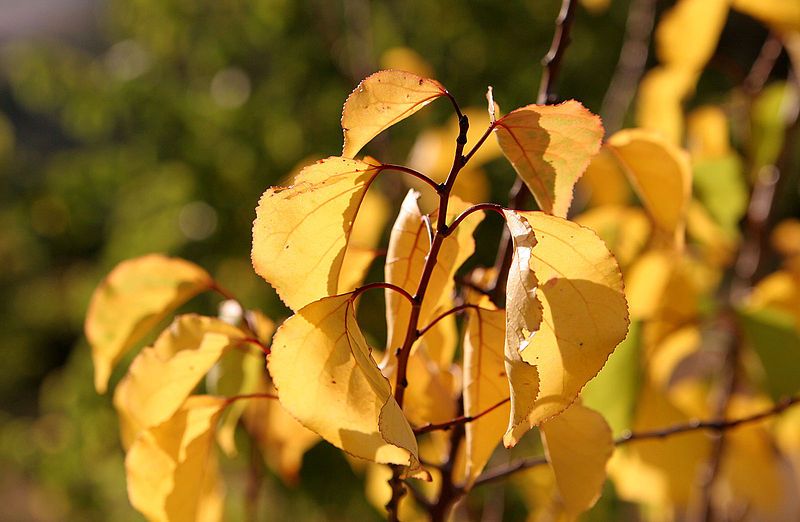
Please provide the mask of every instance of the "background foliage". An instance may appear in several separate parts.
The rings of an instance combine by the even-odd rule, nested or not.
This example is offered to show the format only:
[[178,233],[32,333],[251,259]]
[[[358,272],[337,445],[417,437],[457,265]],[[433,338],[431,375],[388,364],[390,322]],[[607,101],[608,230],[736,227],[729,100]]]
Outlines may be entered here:
[[[510,108],[532,103],[560,1],[501,2],[321,0],[111,0],[94,4],[93,18],[67,37],[44,35],[6,38],[0,51],[0,292],[0,355],[0,502],[11,519],[138,520],[126,498],[116,419],[107,396],[96,396],[91,384],[91,366],[81,329],[89,294],[102,276],[121,260],[159,250],[202,264],[250,307],[259,307],[275,318],[286,315],[272,290],[252,272],[249,261],[251,223],[258,198],[267,186],[278,183],[300,160],[338,154],[342,136],[336,116],[346,95],[368,73],[406,59],[397,49],[414,49],[464,105],[482,105],[485,86],[492,84],[500,107]],[[377,518],[380,514],[363,499],[363,486],[338,451],[321,444],[307,454],[299,486],[291,489],[269,475],[261,486],[272,518],[288,512],[299,518]],[[561,98],[576,98],[598,114],[622,44],[628,1],[614,0],[607,9],[580,9],[558,90]],[[744,15],[732,13],[710,66],[701,78],[693,104],[718,101],[743,80],[765,37],[766,29]],[[382,161],[403,162],[419,129],[446,121],[448,110],[443,104],[392,130],[380,143]],[[247,487],[247,452],[237,461],[227,463],[231,518],[241,518]],[[510,167],[497,163],[488,167],[493,198],[503,202],[513,177]],[[779,197],[778,216],[798,215],[797,191]],[[494,241],[480,241],[479,261],[492,264]],[[595,510],[598,520],[619,507],[604,499]],[[399,207],[403,186],[381,185]],[[507,515],[521,509],[519,500],[510,495]],[[193,306],[212,315],[211,300]],[[774,74],[785,76],[785,59],[780,60]],[[672,2],[658,2],[659,12]]]

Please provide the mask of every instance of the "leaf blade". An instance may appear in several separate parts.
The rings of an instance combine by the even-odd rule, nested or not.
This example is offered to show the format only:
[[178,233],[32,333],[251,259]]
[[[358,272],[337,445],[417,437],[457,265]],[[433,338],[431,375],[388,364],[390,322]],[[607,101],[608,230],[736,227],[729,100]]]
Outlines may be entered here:
[[437,98],[446,95],[446,89],[438,81],[421,77],[409,72],[390,70],[384,70],[373,74],[364,79],[348,97],[344,105],[341,123],[343,129],[344,141],[342,156],[352,158],[373,138],[391,126],[412,115]]

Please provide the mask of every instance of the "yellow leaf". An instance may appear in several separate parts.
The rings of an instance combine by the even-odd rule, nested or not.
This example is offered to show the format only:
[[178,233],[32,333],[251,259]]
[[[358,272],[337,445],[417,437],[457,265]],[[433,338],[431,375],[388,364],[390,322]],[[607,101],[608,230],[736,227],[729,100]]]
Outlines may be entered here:
[[350,292],[362,285],[369,269],[374,260],[379,256],[379,251],[372,249],[353,246],[352,245],[347,248],[342,262],[338,285],[338,290],[342,292]]
[[[366,469],[365,478],[365,498],[377,509],[382,512],[391,498],[391,489],[388,482],[392,475],[392,470],[388,467],[375,464],[369,464]],[[414,500],[414,496],[407,494],[400,498],[398,510],[398,519],[403,521],[414,522],[424,522],[430,519],[425,512]]]
[[253,227],[252,263],[257,273],[273,286],[283,301],[294,311],[322,297],[336,294],[345,251],[356,215],[369,185],[380,170],[378,166],[351,159],[331,157],[306,168],[298,175],[293,186],[286,188],[269,188],[259,202]]
[[646,246],[651,234],[651,226],[647,215],[641,208],[610,205],[605,205],[590,209],[574,218],[575,222],[596,232],[609,248],[616,258],[620,266],[624,268],[631,264],[643,250]]
[[694,160],[724,157],[731,153],[730,140],[728,126],[728,119],[724,111],[719,106],[707,105],[693,110],[687,120],[687,140],[688,148]]
[[790,30],[800,31],[800,4],[795,0],[732,0],[732,7],[781,31]]
[[631,198],[631,189],[626,177],[617,164],[612,154],[606,147],[602,147],[599,153],[593,157],[586,171],[579,181],[579,187],[585,192],[588,199],[587,206],[620,205],[627,205]]
[[[125,461],[129,498],[133,506],[150,521],[194,521],[201,515],[200,510],[209,501],[213,505],[217,479],[216,461],[211,453],[215,426],[226,400],[207,396],[193,396],[170,418],[163,423],[142,432],[128,451]],[[204,518],[209,514],[203,513]]]
[[[287,484],[297,484],[304,454],[320,440],[319,436],[302,425],[283,408],[278,401],[267,399],[256,399],[247,401],[243,418],[246,428],[260,449],[266,463]],[[256,392],[275,393],[275,389],[267,385],[263,378]]]
[[414,470],[419,468],[417,444],[412,430],[395,400],[389,382],[381,373],[370,354],[370,350],[356,322],[353,293],[320,299],[306,306],[285,322],[276,332],[268,362],[268,366],[283,406],[304,425],[338,447],[355,456],[380,463],[408,464]]
[[541,211],[565,218],[572,201],[574,186],[589,164],[590,160],[599,150],[604,131],[600,119],[574,100],[553,106],[531,105],[518,109],[497,120],[495,130],[500,147],[519,175],[534,195]]
[[[430,247],[429,233],[417,204],[418,193],[410,190],[401,207],[400,212],[391,232],[386,260],[385,280],[406,290],[413,295],[417,290]],[[474,218],[471,216],[457,227],[454,232],[443,241],[422,303],[418,324],[423,328],[435,317],[434,313],[447,303],[451,302],[454,285],[453,277],[456,271],[474,251],[475,244],[472,234],[482,218],[481,214]],[[402,346],[408,326],[412,306],[402,295],[391,290],[386,290],[387,335],[387,360],[382,363],[382,367],[392,368],[396,349]],[[455,198],[451,198],[448,210],[448,221],[467,208],[467,204]],[[436,214],[429,218],[435,227]]]
[[539,394],[528,420],[531,425],[535,425],[561,412],[573,402],[584,385],[599,372],[616,346],[626,337],[629,323],[628,311],[619,267],[603,242],[594,232],[569,221],[539,212],[518,212],[528,222],[537,240],[531,251],[530,265],[539,282],[537,296],[543,309],[541,326],[521,352],[523,360],[537,367],[539,376]]
[[718,39],[727,18],[729,0],[679,0],[674,7],[664,14],[656,30],[657,53],[662,63],[696,71],[700,71],[711,57],[717,46]]
[[341,123],[344,135],[343,157],[352,158],[370,141],[384,130],[413,114],[435,99],[446,94],[446,89],[439,82],[407,72],[392,70],[384,70],[373,74],[363,80],[349,96],[344,105]]
[[695,71],[673,66],[660,66],[652,69],[645,75],[640,86],[636,109],[636,119],[639,126],[652,132],[656,132],[669,142],[676,145],[682,142],[684,127],[682,101],[693,91],[700,74]]
[[542,440],[547,458],[554,471],[557,486],[564,504],[565,510],[571,517],[575,517],[593,506],[599,497],[606,478],[606,464],[614,451],[614,443],[610,427],[600,413],[575,403],[559,415],[541,424]]
[[[629,501],[653,504],[662,510],[672,506],[679,508],[686,507],[695,491],[698,472],[707,461],[710,450],[709,438],[703,432],[691,432],[676,435],[660,440],[646,440],[633,442],[615,452],[609,464],[609,472],[620,498]],[[644,382],[637,406],[637,415],[632,432],[652,430],[690,421],[687,417],[670,403],[663,394],[649,383]]]
[[115,390],[114,403],[123,421],[123,444],[126,448],[139,431],[163,423],[176,412],[204,376],[217,362],[225,351],[241,341],[246,336],[241,330],[217,319],[195,315],[184,315],[176,318],[172,325],[159,336],[154,345],[141,351],[133,361],[127,373]]
[[431,77],[435,75],[432,66],[418,53],[414,50],[407,47],[399,46],[390,48],[382,53],[379,60],[380,67],[383,69],[390,69],[410,72],[423,77]]
[[687,154],[682,150],[671,145],[657,135],[647,131],[633,129],[620,131],[607,140],[609,148],[630,180],[649,212],[657,228],[678,246],[682,246],[686,214],[691,196],[692,173]]
[[508,274],[506,290],[506,318],[504,352],[504,362],[510,390],[510,413],[508,426],[503,438],[504,444],[508,447],[515,445],[520,439],[534,424],[529,419],[538,394],[541,377],[536,367],[525,361],[522,353],[529,345],[542,323],[542,305],[537,296],[537,278],[531,266],[532,249],[536,246],[537,240],[529,222],[513,210],[504,210],[507,226],[513,242],[513,257]]
[[214,284],[209,274],[195,264],[179,259],[153,254],[119,263],[94,292],[87,312],[85,334],[92,348],[92,355],[95,371],[94,385],[99,393],[105,393],[112,369],[121,357],[172,311],[199,293],[208,289]]
[[448,421],[456,416],[456,404],[454,394],[454,378],[453,374],[437,365],[429,356],[424,345],[411,353],[408,360],[407,373],[408,386],[405,395],[404,410],[409,420],[418,426],[427,423],[439,423]]
[[[450,370],[458,344],[458,338],[459,334],[457,330],[455,315],[451,314],[440,320],[431,328],[417,342],[412,352],[419,348],[423,348],[431,361],[438,365],[441,370]],[[442,306],[432,314],[436,317],[455,306],[452,300],[448,300],[445,305]]]
[[800,220],[794,218],[790,218],[781,221],[773,229],[770,236],[770,242],[773,248],[782,255],[786,257],[796,256],[800,255]]
[[[468,416],[478,415],[501,401],[509,398],[509,388],[504,359],[505,335],[505,311],[493,308],[485,295],[479,308],[471,309],[468,317],[464,341],[464,375],[463,388],[464,414]],[[507,428],[511,405],[507,403],[465,426],[466,460],[466,477],[468,487],[484,468]]]

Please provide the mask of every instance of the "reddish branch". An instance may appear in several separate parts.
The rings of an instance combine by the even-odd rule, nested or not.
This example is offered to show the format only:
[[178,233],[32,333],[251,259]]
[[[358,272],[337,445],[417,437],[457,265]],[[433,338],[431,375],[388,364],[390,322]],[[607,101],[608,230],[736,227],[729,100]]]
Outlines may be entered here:
[[467,416],[463,415],[442,423],[429,423],[423,426],[414,429],[414,433],[418,435],[438,430],[448,430],[454,427],[475,421],[491,412],[510,401],[510,397],[502,400],[483,411],[473,416]]

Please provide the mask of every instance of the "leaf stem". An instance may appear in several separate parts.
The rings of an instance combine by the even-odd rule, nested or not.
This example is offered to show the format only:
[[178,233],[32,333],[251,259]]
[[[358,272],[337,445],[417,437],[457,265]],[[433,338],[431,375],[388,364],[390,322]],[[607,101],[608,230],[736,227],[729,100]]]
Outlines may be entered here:
[[374,282],[358,287],[353,293],[353,297],[354,299],[366,291],[374,289],[388,289],[397,292],[410,302],[413,306],[414,302],[414,298],[411,294],[401,287],[387,282]]
[[244,394],[232,396],[226,398],[226,406],[227,406],[239,400],[256,399],[268,399],[277,400],[279,399],[277,395],[268,393],[253,393],[251,394]]
[[462,304],[446,311],[442,313],[431,321],[428,325],[423,328],[419,330],[419,337],[421,337],[434,326],[440,321],[450,315],[459,313],[467,309],[474,308],[480,308],[474,304]]
[[398,171],[412,176],[422,181],[433,188],[434,190],[438,192],[440,185],[428,176],[414,169],[402,165],[392,164],[381,164],[378,171],[391,170]]
[[510,398],[506,398],[491,406],[485,410],[473,416],[467,416],[463,415],[441,423],[429,423],[414,429],[414,433],[418,435],[438,430],[448,430],[456,426],[473,422],[490,413],[499,407],[510,401]]

